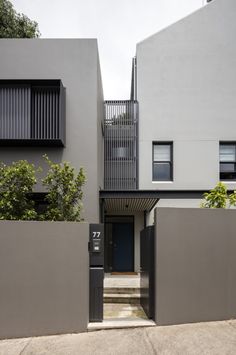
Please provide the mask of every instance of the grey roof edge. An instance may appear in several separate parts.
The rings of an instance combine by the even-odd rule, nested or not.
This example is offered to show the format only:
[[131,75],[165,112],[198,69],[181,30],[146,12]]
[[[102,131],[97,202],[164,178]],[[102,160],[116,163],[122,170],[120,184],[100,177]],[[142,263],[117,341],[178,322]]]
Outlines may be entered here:
[[23,41],[27,42],[40,41],[90,41],[98,43],[98,39],[94,37],[95,38],[87,38],[71,37],[65,38],[67,37],[53,38],[54,37],[47,38],[42,37],[38,38],[0,38],[0,41]]
[[[199,199],[203,198],[203,194],[208,192],[211,190],[200,190],[196,189],[194,190],[100,190],[99,193],[101,199],[114,198],[154,198],[175,199]],[[228,194],[232,193],[234,191],[232,190],[228,190]]]

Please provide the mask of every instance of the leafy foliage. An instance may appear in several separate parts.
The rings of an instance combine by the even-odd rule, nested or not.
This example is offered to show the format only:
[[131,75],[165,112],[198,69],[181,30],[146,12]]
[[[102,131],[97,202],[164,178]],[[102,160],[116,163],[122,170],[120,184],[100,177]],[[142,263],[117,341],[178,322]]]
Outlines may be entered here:
[[[214,189],[213,189],[208,193],[204,193],[204,200],[202,204],[201,203],[201,207],[206,208],[226,208],[228,199],[227,188],[222,182],[219,182]],[[231,201],[233,202],[233,195],[230,200],[230,204],[231,206]],[[234,192],[234,194],[236,199],[236,196]]]
[[229,202],[230,206],[236,206],[236,191],[233,192],[233,193],[229,195]]
[[13,7],[10,1],[6,0],[0,0],[0,38],[36,38],[40,36],[40,32],[39,31],[37,22],[30,20],[27,16],[23,14],[17,13]]
[[4,164],[0,164],[0,219],[13,220],[31,220],[36,219],[36,213],[34,209],[34,202],[27,198],[27,194],[31,193],[36,182],[35,173],[35,168],[33,164],[31,164],[24,160],[19,160],[21,161],[15,162],[8,166]]
[[80,217],[82,205],[82,195],[83,197],[82,187],[85,183],[85,176],[83,168],[80,169],[78,174],[75,173],[75,169],[67,162],[63,162],[62,164],[53,163],[45,154],[44,157],[47,162],[49,166],[49,170],[46,176],[43,180],[43,184],[46,188],[48,193],[46,199],[48,201],[49,205],[45,214],[42,218],[46,220],[59,221],[79,221],[82,219]]

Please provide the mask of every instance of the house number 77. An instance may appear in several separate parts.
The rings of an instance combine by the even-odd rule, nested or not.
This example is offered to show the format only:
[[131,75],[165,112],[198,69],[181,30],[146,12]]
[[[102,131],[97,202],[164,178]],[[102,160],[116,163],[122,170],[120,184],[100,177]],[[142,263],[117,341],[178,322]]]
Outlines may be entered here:
[[93,239],[99,239],[100,237],[101,232],[93,232]]

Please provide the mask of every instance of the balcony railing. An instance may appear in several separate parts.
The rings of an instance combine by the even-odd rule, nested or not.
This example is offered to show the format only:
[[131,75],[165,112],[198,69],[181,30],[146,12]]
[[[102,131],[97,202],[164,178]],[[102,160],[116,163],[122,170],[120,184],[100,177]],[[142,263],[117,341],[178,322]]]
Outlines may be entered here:
[[105,101],[105,112],[106,114],[104,124],[104,177],[104,188],[108,190],[132,190],[138,188],[138,158],[138,105],[137,101]]

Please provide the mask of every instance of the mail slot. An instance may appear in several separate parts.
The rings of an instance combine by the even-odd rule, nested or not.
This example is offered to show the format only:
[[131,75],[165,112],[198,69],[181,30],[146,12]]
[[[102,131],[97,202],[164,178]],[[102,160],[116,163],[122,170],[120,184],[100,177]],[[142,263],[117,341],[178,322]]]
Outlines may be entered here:
[[100,239],[98,240],[93,240],[92,243],[92,252],[96,252],[96,253],[100,252],[101,248],[101,241]]

